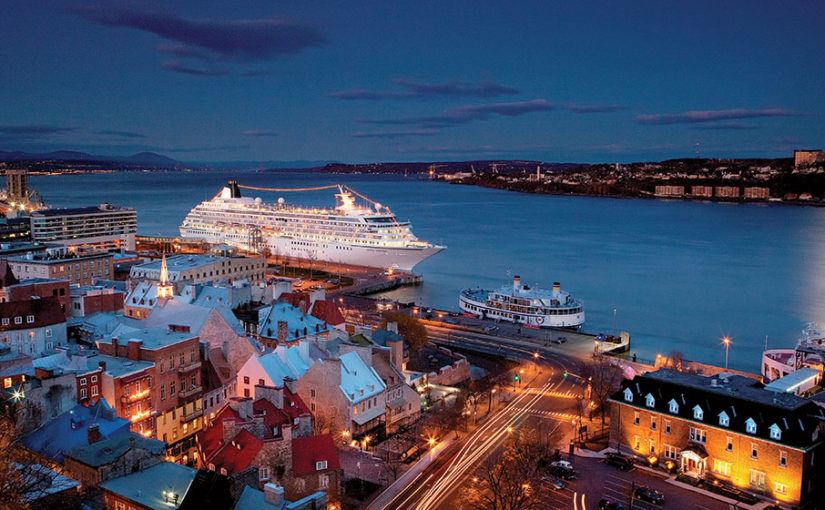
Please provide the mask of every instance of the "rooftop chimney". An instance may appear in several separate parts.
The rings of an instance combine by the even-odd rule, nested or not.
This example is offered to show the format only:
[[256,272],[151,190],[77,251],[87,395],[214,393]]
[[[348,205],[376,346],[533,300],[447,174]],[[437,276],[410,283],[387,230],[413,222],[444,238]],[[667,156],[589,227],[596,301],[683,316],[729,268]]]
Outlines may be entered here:
[[278,338],[278,343],[286,343],[288,336],[288,323],[285,321],[278,321],[278,332],[277,330]]
[[99,428],[99,424],[91,424],[87,430],[87,436],[88,444],[92,444],[97,442],[101,440],[102,438]]
[[106,370],[106,362],[104,361],[99,361],[98,364],[102,372],[105,372]]
[[264,486],[265,502],[276,507],[276,508],[280,508],[284,498],[284,488],[274,483],[266,483]]
[[142,344],[142,340],[132,339],[128,341],[128,346],[127,355],[128,359],[134,361],[138,361],[140,358],[140,349]]

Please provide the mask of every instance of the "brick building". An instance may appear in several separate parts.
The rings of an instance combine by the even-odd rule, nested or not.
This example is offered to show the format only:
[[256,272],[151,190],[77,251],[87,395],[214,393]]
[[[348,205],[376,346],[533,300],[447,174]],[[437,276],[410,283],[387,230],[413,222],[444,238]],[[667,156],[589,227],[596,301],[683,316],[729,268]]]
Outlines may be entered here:
[[68,280],[71,284],[86,285],[92,285],[96,279],[110,279],[113,274],[113,255],[105,252],[76,252],[64,249],[55,250],[50,249],[42,253],[32,253],[22,256],[8,257],[8,262],[17,278],[36,278]]
[[81,482],[84,487],[94,487],[102,482],[148,468],[164,461],[166,446],[163,442],[133,433],[103,439],[98,432],[88,436],[88,444],[79,446],[69,451],[64,453],[64,467],[71,477]]
[[84,317],[95,313],[104,312],[117,312],[123,310],[126,293],[120,290],[99,285],[87,286],[73,287],[69,293],[70,305],[69,314],[74,317]]
[[776,393],[762,389],[758,382],[742,376],[722,373],[709,377],[661,369],[623,381],[621,389],[610,398],[611,408],[610,442],[620,450],[645,457],[653,464],[664,464],[676,467],[682,472],[734,486],[787,504],[803,506],[822,497],[825,486],[825,412],[813,402],[787,393]]
[[195,450],[193,435],[202,427],[202,409],[201,360],[198,336],[190,332],[188,327],[170,325],[169,328],[150,328],[138,329],[121,324],[112,334],[109,341],[102,340],[96,343],[101,354],[116,356],[134,361],[147,361],[153,363],[144,382],[130,381],[126,398],[138,399],[131,407],[130,419],[135,423],[144,421],[144,432],[169,444],[171,456],[185,463],[194,463],[192,456]]

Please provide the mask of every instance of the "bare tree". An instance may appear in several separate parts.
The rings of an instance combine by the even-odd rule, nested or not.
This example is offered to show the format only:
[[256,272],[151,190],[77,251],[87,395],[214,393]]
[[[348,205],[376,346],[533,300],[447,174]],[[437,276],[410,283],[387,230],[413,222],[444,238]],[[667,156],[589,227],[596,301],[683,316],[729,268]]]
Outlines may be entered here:
[[[19,444],[19,435],[13,423],[5,418],[0,418],[0,509],[28,509],[32,502],[50,494],[56,473],[41,464],[37,457]],[[73,508],[72,502],[67,499],[57,506],[61,508]]]
[[490,456],[475,472],[472,483],[464,489],[464,495],[471,504],[470,507],[485,510],[529,510],[542,508],[542,490],[540,469],[546,450],[536,436],[523,434],[514,434],[506,442],[502,451]]
[[593,353],[592,357],[588,360],[582,361],[580,369],[581,375],[590,388],[590,398],[601,414],[602,423],[604,424],[608,404],[608,400],[612,394],[618,391],[623,377],[621,370],[612,363],[612,359],[607,355],[600,353]]

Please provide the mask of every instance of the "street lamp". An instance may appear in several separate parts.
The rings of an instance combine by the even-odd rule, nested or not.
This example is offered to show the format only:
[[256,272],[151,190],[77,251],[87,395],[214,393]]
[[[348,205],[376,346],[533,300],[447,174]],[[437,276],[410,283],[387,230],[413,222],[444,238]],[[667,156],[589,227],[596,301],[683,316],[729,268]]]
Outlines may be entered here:
[[724,343],[725,347],[725,368],[727,371],[728,367],[728,362],[729,346],[732,340],[728,337],[726,336],[722,338],[722,342]]

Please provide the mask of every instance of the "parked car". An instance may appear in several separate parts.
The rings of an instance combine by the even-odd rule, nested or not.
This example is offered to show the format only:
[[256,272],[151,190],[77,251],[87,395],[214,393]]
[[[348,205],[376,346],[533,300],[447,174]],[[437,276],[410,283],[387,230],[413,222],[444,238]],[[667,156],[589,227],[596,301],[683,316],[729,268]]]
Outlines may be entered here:
[[659,505],[663,504],[665,500],[664,494],[662,492],[658,491],[646,486],[638,486],[634,492],[634,497],[641,500]]
[[542,481],[548,484],[554,490],[562,490],[567,486],[564,482],[558,478],[553,476],[546,476],[542,478]]
[[489,332],[494,332],[498,330],[499,329],[498,326],[488,326],[484,328],[484,331]]
[[618,453],[611,453],[613,452],[607,454],[604,460],[606,464],[618,467],[623,470],[628,471],[634,468],[633,460],[631,458],[624,456]]
[[564,460],[558,460],[551,463],[551,467],[562,467],[567,469],[572,470],[574,469],[572,464],[568,461]]
[[560,336],[555,339],[555,340],[552,341],[557,344],[562,344],[566,342],[567,341],[566,337],[562,336]]
[[602,498],[599,502],[599,510],[623,510],[625,505],[613,499],[609,498]]
[[556,466],[551,466],[549,470],[550,474],[554,475],[564,480],[572,480],[577,478],[578,474],[574,469],[565,467],[560,465]]

